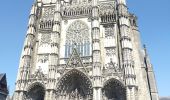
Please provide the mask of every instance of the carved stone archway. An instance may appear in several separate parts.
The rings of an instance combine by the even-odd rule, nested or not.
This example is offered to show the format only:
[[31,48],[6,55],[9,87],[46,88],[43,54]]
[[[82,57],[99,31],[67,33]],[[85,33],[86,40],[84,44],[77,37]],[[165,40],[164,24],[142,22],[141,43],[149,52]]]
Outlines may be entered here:
[[70,71],[62,77],[58,84],[57,89],[57,95],[56,99],[59,100],[92,100],[92,85],[90,79],[83,73],[75,69],[74,69]]
[[37,83],[38,84],[33,84],[29,89],[26,95],[26,100],[44,100],[45,94],[45,89],[42,85]]
[[102,97],[103,95],[103,100],[126,100],[126,89],[124,85],[118,80],[114,79],[109,79],[111,80],[106,81],[103,88],[103,94]]

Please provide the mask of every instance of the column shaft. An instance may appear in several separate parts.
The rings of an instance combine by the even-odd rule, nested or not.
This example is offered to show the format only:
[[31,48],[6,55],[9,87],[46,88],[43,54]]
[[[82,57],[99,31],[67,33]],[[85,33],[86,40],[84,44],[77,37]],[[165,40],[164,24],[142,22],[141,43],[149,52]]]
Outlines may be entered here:
[[93,50],[92,52],[93,56],[93,100],[102,100],[101,95],[102,94],[101,87],[102,83],[100,82],[102,82],[101,71],[101,57],[100,42],[100,30],[99,15],[98,0],[92,0],[92,6],[93,4],[92,13],[92,40],[93,44],[92,42]]
[[61,12],[61,1],[59,0],[57,0],[56,3],[55,11],[54,16],[54,21],[53,30],[51,34],[51,51],[49,57],[49,66],[48,81],[47,89],[46,94],[49,94],[45,96],[45,100],[55,100],[55,85],[57,81],[57,68],[59,60],[59,53],[60,41],[61,25],[61,17],[62,19]]
[[124,74],[125,76],[125,83],[127,87],[127,100],[135,100],[135,89],[134,89],[136,86],[136,77],[134,69],[134,65],[133,56],[132,52],[133,52],[131,37],[130,28],[129,30],[130,26],[128,10],[126,6],[126,0],[118,0],[118,15],[119,19],[120,33],[122,52],[122,62],[123,62],[122,66],[125,70]]

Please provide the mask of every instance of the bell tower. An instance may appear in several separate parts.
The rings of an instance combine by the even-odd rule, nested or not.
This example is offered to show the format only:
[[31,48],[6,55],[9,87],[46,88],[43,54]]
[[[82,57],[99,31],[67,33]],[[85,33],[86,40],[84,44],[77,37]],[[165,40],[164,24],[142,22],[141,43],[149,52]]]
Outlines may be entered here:
[[137,24],[137,17],[128,11],[127,7],[126,0],[35,0],[31,9],[26,36],[21,56],[16,83],[16,87],[13,99],[16,100],[159,100],[156,85],[153,69],[145,49],[141,48],[140,35]]

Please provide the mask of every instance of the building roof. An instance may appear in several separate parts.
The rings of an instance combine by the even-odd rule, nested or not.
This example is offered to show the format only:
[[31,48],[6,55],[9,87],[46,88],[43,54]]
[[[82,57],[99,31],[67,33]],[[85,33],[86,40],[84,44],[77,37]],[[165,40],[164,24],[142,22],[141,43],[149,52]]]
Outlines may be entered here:
[[0,92],[6,94],[8,94],[7,83],[6,78],[6,74],[0,74]]
[[0,74],[0,82],[2,79],[5,75],[6,74]]
[[5,84],[3,85],[7,84],[6,79],[6,74],[0,74],[0,84]]

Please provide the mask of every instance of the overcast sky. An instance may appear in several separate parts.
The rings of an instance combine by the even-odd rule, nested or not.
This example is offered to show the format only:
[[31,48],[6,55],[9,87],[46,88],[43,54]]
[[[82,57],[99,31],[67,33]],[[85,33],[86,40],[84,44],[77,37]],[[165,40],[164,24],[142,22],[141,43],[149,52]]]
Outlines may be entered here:
[[[170,80],[170,35],[170,0],[128,0],[128,6],[130,11],[134,13],[138,16],[138,21],[141,34],[142,42],[143,43],[147,45],[149,54],[155,71],[158,87],[159,92],[160,96],[170,96],[170,84],[169,86]],[[1,53],[0,60],[0,72],[3,73],[7,73],[8,83],[10,89],[10,93],[12,94],[14,90],[15,82],[18,68],[19,60],[23,44],[25,38],[25,34],[27,30],[27,26],[30,9],[32,4],[33,0],[1,0],[0,13],[1,11],[0,22],[0,49],[0,55]]]

